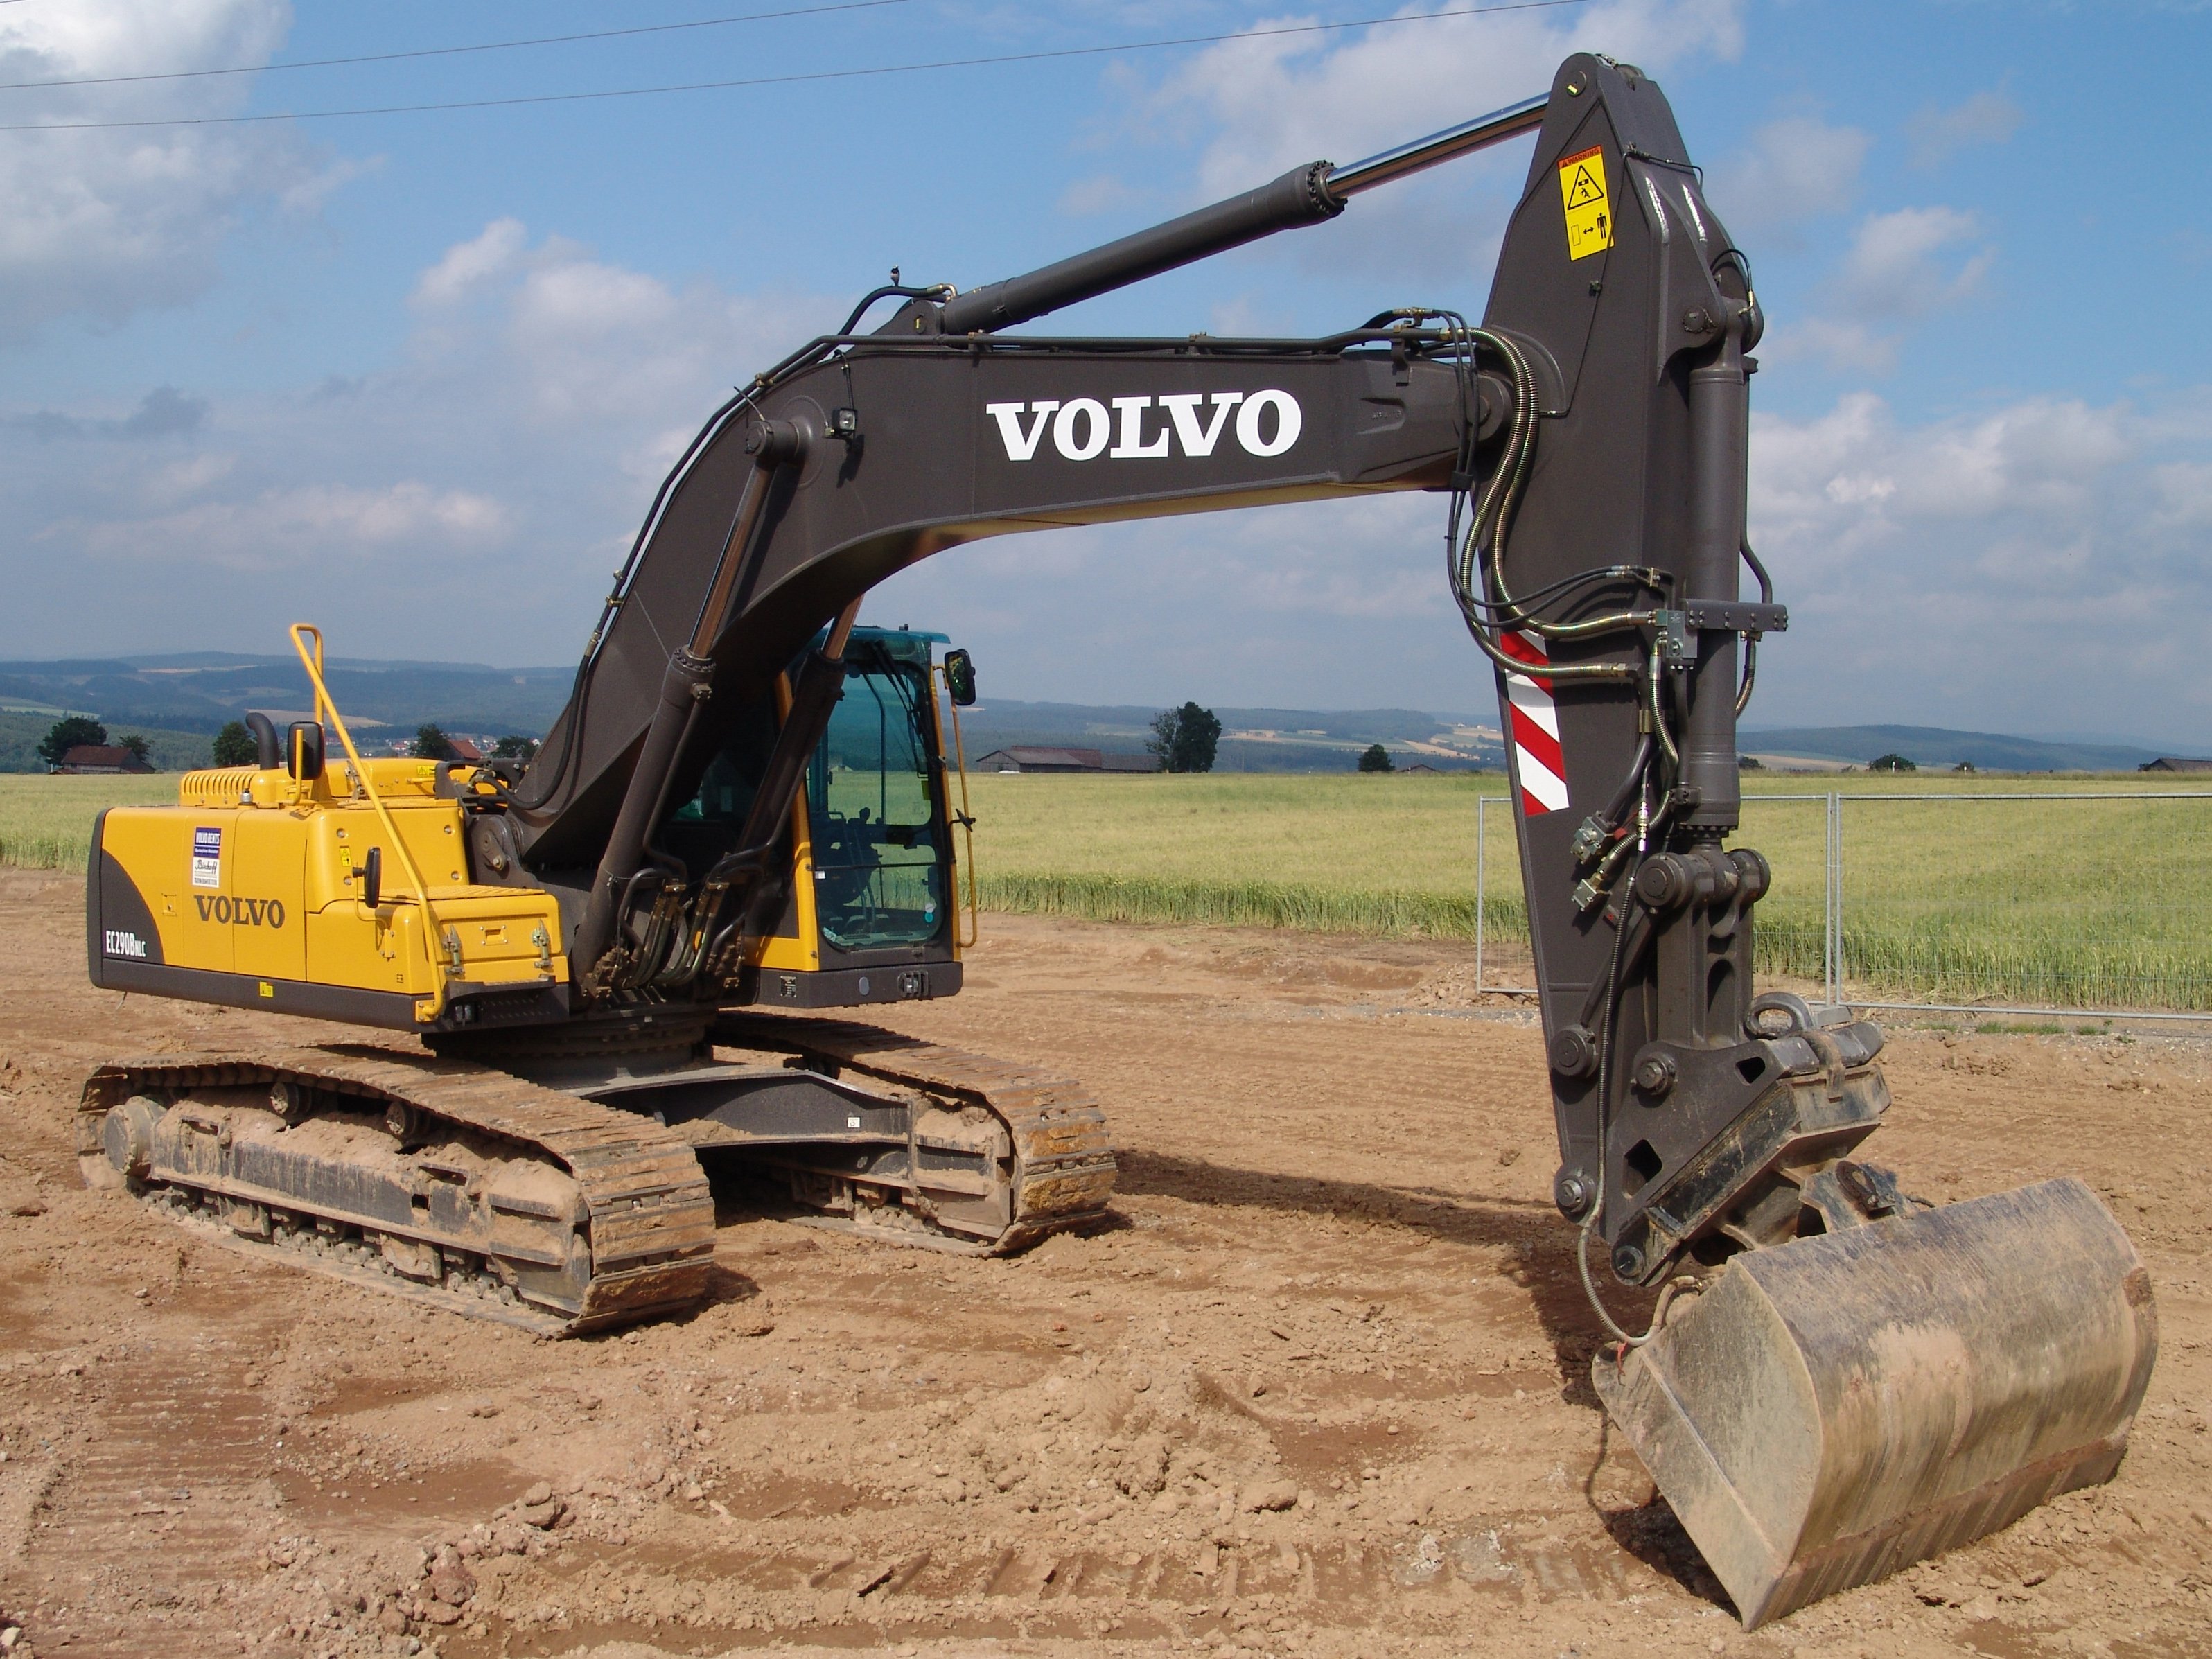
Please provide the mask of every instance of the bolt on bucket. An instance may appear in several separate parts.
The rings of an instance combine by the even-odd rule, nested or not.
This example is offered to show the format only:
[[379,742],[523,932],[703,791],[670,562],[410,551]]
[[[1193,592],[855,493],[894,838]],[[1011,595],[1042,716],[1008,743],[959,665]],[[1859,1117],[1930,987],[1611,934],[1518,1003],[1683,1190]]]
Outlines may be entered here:
[[1596,1391],[1737,1608],[1746,1630],[1997,1529],[2057,1494],[2112,1478],[2157,1354],[2157,1323],[2148,1274],[2127,1235],[2086,1184],[2071,1177],[1735,1255],[1713,1287],[1682,1305],[1654,1340],[1620,1358],[1609,1346],[1592,1363]]

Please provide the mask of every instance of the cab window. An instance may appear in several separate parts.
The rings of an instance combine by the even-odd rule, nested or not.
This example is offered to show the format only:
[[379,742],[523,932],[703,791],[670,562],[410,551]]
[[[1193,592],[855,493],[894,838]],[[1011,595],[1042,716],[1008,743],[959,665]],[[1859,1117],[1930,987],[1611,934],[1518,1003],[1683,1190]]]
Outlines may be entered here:
[[810,769],[807,786],[818,925],[823,939],[842,951],[854,951],[923,943],[937,936],[945,911],[944,881],[931,792],[927,671],[891,659],[886,653],[854,650],[850,656],[843,691]]

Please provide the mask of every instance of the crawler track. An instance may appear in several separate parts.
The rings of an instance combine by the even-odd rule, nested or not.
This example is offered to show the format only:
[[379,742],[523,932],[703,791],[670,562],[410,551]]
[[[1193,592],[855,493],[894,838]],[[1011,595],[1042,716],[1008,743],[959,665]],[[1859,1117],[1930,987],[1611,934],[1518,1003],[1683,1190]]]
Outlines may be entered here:
[[713,1249],[714,1207],[706,1181],[690,1146],[653,1121],[475,1064],[363,1047],[334,1046],[268,1051],[251,1058],[185,1054],[101,1066],[85,1084],[78,1118],[77,1152],[88,1182],[118,1186],[310,1267],[434,1305],[554,1334],[570,1334],[685,1311],[705,1296]]
[[[441,1309],[555,1335],[574,1334],[686,1312],[705,1296],[714,1245],[714,1205],[691,1139],[648,1115],[527,1081],[493,1065],[367,1046],[334,1045],[232,1055],[181,1054],[102,1065],[83,1085],[76,1146],[88,1182],[120,1188],[231,1244]],[[852,1175],[837,1146],[789,1146],[780,1157],[808,1219],[890,1243],[1000,1255],[1103,1217],[1116,1172],[1103,1112],[1087,1091],[1069,1079],[848,1021],[737,1013],[718,1020],[712,1037],[906,1101],[908,1146],[896,1181]]]
[[[723,1014],[712,1030],[714,1042],[758,1051],[787,1054],[899,1089],[915,1091],[955,1109],[981,1107],[1006,1133],[1003,1231],[981,1239],[934,1228],[906,1242],[999,1254],[1018,1250],[1052,1233],[1096,1222],[1106,1215],[1117,1170],[1103,1111],[1085,1085],[1064,1077],[849,1021],[741,1012]],[[852,1206],[853,1231],[882,1234],[864,1204]]]

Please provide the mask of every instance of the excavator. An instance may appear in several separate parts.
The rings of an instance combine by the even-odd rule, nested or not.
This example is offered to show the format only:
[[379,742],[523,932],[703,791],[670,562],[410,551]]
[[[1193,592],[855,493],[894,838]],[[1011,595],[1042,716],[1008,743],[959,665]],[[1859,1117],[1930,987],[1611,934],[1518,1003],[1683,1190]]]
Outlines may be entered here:
[[[975,911],[957,712],[975,698],[974,663],[936,636],[856,625],[862,596],[916,561],[987,536],[1251,506],[1419,489],[1443,497],[1448,580],[1504,710],[1559,1158],[1553,1188],[1603,1341],[1591,1362],[1595,1390],[1750,1627],[1984,1534],[2119,1467],[2158,1347],[2150,1278],[2125,1232],[2077,1178],[1935,1206],[1863,1152],[1888,1110],[1879,1029],[1847,1009],[1754,986],[1753,936],[1771,867],[1741,844],[1737,720],[1752,694],[1758,644],[1788,620],[1747,537],[1748,387],[1765,321],[1747,261],[1721,223],[1660,88],[1632,65],[1579,53],[1541,95],[1344,168],[1324,163],[1027,274],[969,290],[890,283],[715,410],[655,495],[543,747],[527,764],[364,758],[324,684],[319,632],[294,628],[315,718],[257,727],[258,763],[186,775],[175,807],[111,809],[94,834],[87,891],[88,969],[96,986],[374,1027],[375,1040],[116,1060],[87,1080],[76,1133],[85,1176],[250,1249],[460,1312],[564,1334],[684,1313],[705,1295],[714,1224],[708,1166],[741,1165],[805,1217],[892,1243],[1000,1253],[1104,1213],[1115,1169],[1102,1110],[1079,1084],[819,1012],[955,994]],[[1535,149],[1480,323],[1447,307],[1397,306],[1322,338],[1057,337],[1012,330],[1054,311],[1266,236],[1332,223],[1364,191],[1529,133]]]

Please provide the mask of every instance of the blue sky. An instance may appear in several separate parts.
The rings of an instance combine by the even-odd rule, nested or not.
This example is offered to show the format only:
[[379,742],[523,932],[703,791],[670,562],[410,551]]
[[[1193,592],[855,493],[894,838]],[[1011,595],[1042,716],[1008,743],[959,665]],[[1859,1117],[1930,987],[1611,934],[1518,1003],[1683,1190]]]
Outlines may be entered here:
[[[1754,261],[1771,325],[1755,391],[1753,528],[1796,621],[1765,653],[1755,724],[1873,720],[2121,736],[2212,750],[2206,542],[2212,531],[2212,221],[2179,135],[2211,29],[2199,6],[1595,0],[1506,13],[963,69],[638,98],[335,119],[0,135],[1,655],[280,647],[287,620],[320,620],[341,653],[544,665],[572,659],[660,471],[725,388],[827,326],[888,270],[973,287],[1326,156],[1343,162],[1541,88],[1566,51],[1607,50],[1661,78],[1717,208]],[[939,627],[975,648],[992,694],[1081,701],[1491,708],[1489,680],[1445,598],[1439,501],[1411,496],[1012,538],[941,555],[877,593],[869,619]],[[1076,0],[1022,6],[904,0],[835,13],[404,62],[0,93],[7,124],[273,113],[543,94],[1030,52],[1443,9]],[[1361,199],[1342,219],[1064,313],[1052,325],[1107,331],[1324,331],[1410,301],[1480,309],[1526,143]],[[774,0],[20,0],[0,8],[0,81],[21,82],[284,64],[775,10]]]

